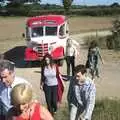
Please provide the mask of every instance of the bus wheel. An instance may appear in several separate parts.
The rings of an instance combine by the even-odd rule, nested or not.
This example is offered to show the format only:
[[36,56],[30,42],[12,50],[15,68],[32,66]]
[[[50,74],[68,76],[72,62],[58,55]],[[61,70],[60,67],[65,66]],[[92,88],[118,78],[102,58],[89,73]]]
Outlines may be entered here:
[[63,66],[64,60],[65,59],[62,59],[58,60],[57,64],[59,65],[57,66]]
[[26,61],[25,67],[30,68],[32,67],[32,61]]

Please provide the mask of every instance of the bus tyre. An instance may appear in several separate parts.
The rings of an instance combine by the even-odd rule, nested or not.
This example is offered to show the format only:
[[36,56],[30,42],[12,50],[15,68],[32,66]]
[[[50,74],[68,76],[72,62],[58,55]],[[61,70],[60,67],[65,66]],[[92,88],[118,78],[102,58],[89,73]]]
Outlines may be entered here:
[[61,59],[60,60],[59,59],[57,63],[59,66],[63,66],[64,60],[65,59]]
[[26,61],[25,67],[27,68],[31,68],[32,66],[32,61]]

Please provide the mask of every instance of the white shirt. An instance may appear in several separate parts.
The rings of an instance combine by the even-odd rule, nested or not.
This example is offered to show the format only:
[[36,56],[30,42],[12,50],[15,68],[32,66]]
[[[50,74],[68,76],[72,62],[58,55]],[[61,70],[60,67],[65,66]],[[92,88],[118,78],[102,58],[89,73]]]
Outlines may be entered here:
[[71,46],[72,47],[67,47],[66,54],[66,56],[75,56],[75,49]]
[[28,81],[20,77],[15,77],[15,78],[11,86],[12,88],[17,85],[20,84],[24,83],[29,85],[32,86]]
[[46,79],[45,80],[45,84],[48,86],[54,86],[58,85],[58,82],[56,76],[56,68],[49,68],[45,67],[44,71],[44,75]]

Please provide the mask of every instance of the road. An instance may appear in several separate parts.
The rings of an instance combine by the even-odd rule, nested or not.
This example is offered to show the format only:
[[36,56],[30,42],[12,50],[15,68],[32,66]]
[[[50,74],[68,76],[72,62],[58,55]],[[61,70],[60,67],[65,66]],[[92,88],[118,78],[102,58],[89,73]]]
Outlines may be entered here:
[[[118,92],[120,85],[120,79],[119,81],[120,73],[120,63],[117,61],[109,60],[104,62],[106,63],[103,65],[100,64],[100,74],[101,72],[100,78],[95,80],[95,82],[97,89],[97,99],[99,99],[103,98],[108,97],[113,99],[120,98],[120,94],[118,94]],[[35,67],[37,68],[16,68],[16,75],[23,77],[29,81],[33,86],[34,94],[34,98],[38,98],[36,99],[40,100],[41,104],[43,104],[45,103],[44,92],[39,89],[40,81],[40,71],[41,73],[40,67]],[[82,47],[83,43],[84,43],[83,38],[85,36],[92,35],[96,35],[96,33],[95,32],[91,32],[89,33],[80,34],[72,35],[71,38],[72,38],[79,42],[80,46],[80,53],[77,59],[76,60],[76,64],[85,64],[87,54],[87,50]],[[66,98],[69,82],[65,82],[65,90],[63,100],[65,104],[66,102]],[[62,68],[60,68],[60,70],[62,74],[66,74],[66,65],[64,61],[64,64]],[[102,35],[110,34],[110,32],[108,31],[104,31],[102,32],[98,32],[97,35]],[[109,55],[109,51],[107,50],[102,50],[102,53],[105,53]]]

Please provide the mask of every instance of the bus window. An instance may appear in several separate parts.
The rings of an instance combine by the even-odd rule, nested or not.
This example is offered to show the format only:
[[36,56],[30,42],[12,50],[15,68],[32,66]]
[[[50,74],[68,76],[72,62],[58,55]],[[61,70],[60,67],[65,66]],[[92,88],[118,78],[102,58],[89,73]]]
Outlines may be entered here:
[[45,30],[46,35],[52,35],[56,36],[57,34],[57,26],[55,27],[50,27],[46,26],[46,32]]
[[60,27],[59,34],[60,36],[64,36],[65,34],[65,24],[64,24]]
[[32,28],[32,37],[36,37],[43,36],[43,27],[36,27]]

